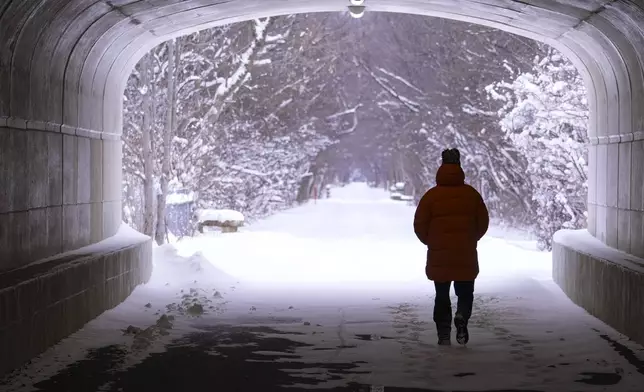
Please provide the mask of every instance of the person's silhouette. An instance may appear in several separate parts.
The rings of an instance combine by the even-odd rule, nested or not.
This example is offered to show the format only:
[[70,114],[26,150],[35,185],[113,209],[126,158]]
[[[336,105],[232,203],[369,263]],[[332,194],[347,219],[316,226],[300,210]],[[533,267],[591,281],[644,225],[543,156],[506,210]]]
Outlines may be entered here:
[[459,344],[466,344],[469,340],[467,325],[472,312],[474,283],[479,271],[477,249],[477,244],[487,231],[489,223],[489,216],[487,208],[479,192],[464,182],[465,175],[460,165],[460,152],[455,148],[442,151],[442,164],[436,173],[436,186],[428,190],[420,200],[414,218],[414,230],[417,238],[428,247],[426,273],[428,279],[434,281],[436,294],[433,317],[437,327],[439,345],[451,345],[451,327],[452,315],[449,291],[453,281],[458,301],[454,322],[457,332],[456,337]]

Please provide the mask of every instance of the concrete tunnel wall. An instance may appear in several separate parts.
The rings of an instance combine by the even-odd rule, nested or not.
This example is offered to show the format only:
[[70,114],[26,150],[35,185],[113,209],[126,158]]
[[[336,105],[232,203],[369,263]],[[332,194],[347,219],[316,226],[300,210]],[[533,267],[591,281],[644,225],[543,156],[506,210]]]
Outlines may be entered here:
[[[221,24],[274,15],[345,10],[349,0],[327,0],[323,2],[288,0],[155,0],[0,0],[0,307],[0,374],[32,357],[79,328],[82,324],[125,299],[136,285],[148,280],[151,272],[150,239],[112,240],[111,245],[63,257],[62,253],[113,238],[121,222],[121,162],[122,96],[127,76],[146,51],[169,38]],[[644,343],[644,279],[642,273],[622,263],[623,256],[640,264],[644,255],[644,171],[640,167],[644,162],[644,1],[619,0],[535,0],[530,3],[509,0],[463,1],[410,0],[406,1],[366,0],[367,12],[382,11],[422,14],[482,24],[540,40],[558,48],[576,64],[586,81],[591,109],[589,157],[588,231],[604,244],[623,252],[597,252],[569,239],[556,241],[553,257],[555,280],[572,300],[620,331]],[[29,263],[49,257],[52,261],[35,265]]]

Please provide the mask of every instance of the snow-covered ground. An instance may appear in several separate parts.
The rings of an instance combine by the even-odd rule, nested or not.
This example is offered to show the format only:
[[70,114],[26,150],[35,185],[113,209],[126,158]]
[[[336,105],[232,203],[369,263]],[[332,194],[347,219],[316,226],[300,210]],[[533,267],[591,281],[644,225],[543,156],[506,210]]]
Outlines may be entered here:
[[550,253],[535,251],[534,242],[506,229],[492,228],[479,245],[481,273],[477,283],[474,315],[471,321],[471,341],[467,347],[438,347],[432,318],[433,286],[424,277],[425,251],[412,232],[413,207],[404,202],[390,200],[388,191],[368,188],[364,183],[331,189],[331,197],[286,211],[231,234],[211,233],[155,248],[155,271],[150,284],[139,287],[125,303],[109,311],[14,374],[7,384],[7,391],[50,390],[86,391],[101,390],[212,390],[205,387],[217,384],[221,390],[300,390],[304,389],[362,391],[447,390],[644,391],[644,350],[572,304],[551,281]]
[[210,209],[207,209],[199,211],[198,216],[200,222],[211,221],[224,222],[228,221],[239,222],[244,222],[245,219],[243,214],[237,211],[226,209],[222,210]]

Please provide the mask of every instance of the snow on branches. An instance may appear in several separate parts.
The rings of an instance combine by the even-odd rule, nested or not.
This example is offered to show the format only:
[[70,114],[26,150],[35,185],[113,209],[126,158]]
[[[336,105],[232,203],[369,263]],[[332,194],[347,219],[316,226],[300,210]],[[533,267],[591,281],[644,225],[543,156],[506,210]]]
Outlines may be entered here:
[[[254,219],[308,199],[309,195],[301,193],[304,175],[310,171],[320,152],[336,141],[344,124],[327,124],[326,116],[350,110],[342,103],[320,104],[332,93],[334,85],[323,83],[325,65],[310,61],[309,57],[332,52],[323,46],[311,47],[310,39],[332,41],[323,26],[314,30],[316,19],[285,17],[246,21],[205,30],[166,42],[149,52],[135,68],[127,83],[124,96],[124,219],[134,227],[162,242],[165,230],[165,206],[175,192],[194,192],[194,207],[235,209]],[[293,30],[307,30],[302,38],[285,40]]]
[[489,98],[503,103],[498,112],[500,124],[506,136],[527,161],[527,172],[531,184],[535,213],[539,218],[534,222],[541,246],[545,249],[551,249],[552,236],[556,230],[582,228],[586,226],[587,205],[587,152],[588,104],[585,86],[573,64],[552,48],[547,48],[545,56],[535,59],[531,72],[520,73],[510,82],[498,82],[487,87]]

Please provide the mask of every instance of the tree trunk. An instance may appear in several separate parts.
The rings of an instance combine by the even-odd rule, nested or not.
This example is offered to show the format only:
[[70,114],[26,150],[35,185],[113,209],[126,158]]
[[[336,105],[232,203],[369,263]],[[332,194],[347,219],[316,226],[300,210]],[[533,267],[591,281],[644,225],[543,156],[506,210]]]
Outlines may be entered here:
[[168,60],[167,73],[167,104],[166,117],[163,138],[163,156],[160,180],[161,193],[158,198],[157,211],[157,228],[155,238],[158,245],[162,245],[167,237],[166,212],[166,203],[171,166],[172,142],[172,136],[176,120],[175,68],[175,40],[173,39],[167,42],[167,56]]
[[155,199],[154,190],[154,175],[153,170],[154,160],[154,156],[151,143],[153,102],[151,96],[150,65],[150,55],[146,54],[141,63],[141,81],[144,91],[142,100],[143,106],[142,143],[143,166],[144,172],[144,216],[143,233],[153,238],[155,229],[154,224],[155,217],[154,210]]
[[313,175],[306,175],[301,179],[300,186],[296,200],[300,204],[304,203],[309,200],[310,189],[313,177]]

